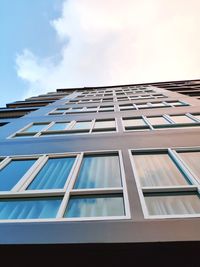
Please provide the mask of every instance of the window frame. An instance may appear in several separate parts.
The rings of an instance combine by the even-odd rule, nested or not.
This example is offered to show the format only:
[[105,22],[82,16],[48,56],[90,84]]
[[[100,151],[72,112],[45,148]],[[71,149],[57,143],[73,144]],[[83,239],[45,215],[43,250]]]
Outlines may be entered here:
[[[156,130],[162,130],[185,129],[194,129],[200,127],[200,119],[195,118],[191,113],[172,114],[168,114],[164,113],[165,114],[157,115],[149,115],[131,116],[127,116],[121,117],[121,122],[123,127],[123,131],[126,132],[133,132],[138,130],[135,126],[135,129],[126,129],[124,124],[124,120],[129,119],[136,119],[140,117],[145,121],[148,126],[149,127],[145,129],[141,127],[139,130],[142,131],[151,130],[155,131]],[[184,115],[194,121],[190,123],[175,123],[171,117],[176,116],[182,116]],[[163,117],[166,121],[170,122],[165,124],[152,125],[148,118],[152,118],[150,117]]]
[[[145,200],[145,193],[151,194],[156,193],[171,193],[175,192],[179,193],[192,192],[198,194],[200,197],[200,185],[189,167],[181,158],[178,154],[179,151],[189,151],[191,152],[200,151],[200,147],[175,147],[171,148],[150,148],[132,149],[128,149],[129,157],[131,162],[132,170],[139,196],[140,202],[142,208],[144,219],[165,219],[188,218],[200,218],[200,213],[193,214],[189,214],[157,215],[149,215],[148,210]],[[133,157],[134,153],[152,153],[167,152],[171,158],[172,162],[174,162],[179,170],[183,173],[191,184],[185,185],[176,186],[172,186],[142,187],[140,184],[140,180],[138,175],[136,166]]]
[[[111,133],[118,133],[119,131],[119,127],[116,118],[110,118],[102,119],[94,118],[96,119],[86,120],[82,120],[62,121],[54,121],[48,122],[47,126],[44,131],[42,130],[41,130],[37,132],[33,132],[33,136],[31,133],[22,132],[26,129],[38,122],[32,122],[27,125],[14,133],[7,137],[7,139],[24,140],[28,138],[48,137],[65,136],[72,135],[72,137],[74,133],[75,135],[84,134],[90,134]],[[113,126],[112,130],[109,128],[104,127],[96,131],[93,131],[94,127],[96,121],[109,121],[112,120],[115,122],[115,130]],[[68,127],[67,125],[65,130],[54,130],[48,131],[49,127],[50,128],[57,123],[68,123]],[[73,129],[77,122],[90,122],[91,124],[89,128],[87,129]],[[41,124],[43,123],[42,121]]]
[[[113,220],[126,220],[131,218],[130,209],[127,186],[126,182],[124,166],[121,150],[100,150],[96,151],[73,152],[61,153],[53,153],[43,154],[25,155],[3,156],[0,157],[3,159],[0,163],[0,167],[5,166],[9,163],[11,159],[24,159],[39,158],[33,165],[35,165],[34,168],[32,167],[27,171],[28,175],[25,174],[19,181],[16,185],[15,191],[0,191],[0,199],[34,198],[36,199],[42,197],[62,197],[61,203],[58,209],[57,214],[55,218],[17,219],[0,219],[0,223],[16,223],[24,222],[22,223],[35,222],[51,222],[60,221],[64,222],[71,221],[90,221]],[[112,154],[118,155],[122,186],[120,187],[80,189],[72,189],[76,181],[81,165],[84,156],[91,155],[114,155]],[[64,215],[70,196],[85,195],[105,195],[107,194],[120,194],[122,197],[124,205],[124,210],[125,214],[122,216],[109,216],[87,217],[74,217],[70,218],[62,217]],[[55,189],[25,190],[28,186],[33,180],[45,164],[49,158],[72,157],[76,157],[63,189]],[[31,173],[28,172],[31,168]]]

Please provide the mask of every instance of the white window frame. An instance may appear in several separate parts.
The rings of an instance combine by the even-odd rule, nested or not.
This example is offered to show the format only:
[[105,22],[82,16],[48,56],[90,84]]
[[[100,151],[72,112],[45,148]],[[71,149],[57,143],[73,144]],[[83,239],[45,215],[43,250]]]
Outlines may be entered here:
[[[0,192],[0,199],[8,199],[27,198],[31,197],[36,199],[40,197],[62,197],[61,203],[58,209],[57,214],[55,218],[33,219],[0,219],[0,223],[13,223],[24,222],[22,223],[34,222],[77,221],[90,221],[113,220],[126,220],[131,218],[129,201],[123,161],[122,154],[121,150],[100,150],[96,151],[75,152],[42,154],[28,155],[20,155],[0,157],[4,159],[0,163],[0,169],[7,165],[12,159],[26,159],[39,158],[36,161],[19,181],[13,188],[14,190]],[[91,155],[114,155],[118,155],[121,177],[122,187],[106,188],[78,189],[72,189],[78,176],[82,161],[84,156]],[[66,209],[70,196],[77,195],[96,195],[105,195],[107,194],[121,194],[123,200],[124,208],[125,215],[121,216],[109,216],[87,217],[78,217],[68,218],[62,217]],[[61,157],[76,157],[75,161],[69,174],[67,180],[63,189],[25,190],[28,186],[33,180],[45,164],[49,158],[59,158]]]
[[[162,219],[185,218],[200,218],[200,213],[195,214],[171,215],[149,215],[146,203],[145,202],[145,198],[144,193],[157,193],[166,192],[170,194],[175,191],[178,192],[193,192],[200,195],[200,185],[189,167],[180,157],[177,152],[182,151],[189,151],[191,152],[200,151],[200,147],[174,147],[172,148],[152,148],[130,149],[128,150],[134,176],[137,188],[144,217],[144,219]],[[191,185],[170,186],[154,187],[143,187],[140,185],[140,181],[134,161],[133,156],[134,152],[147,153],[153,153],[166,152],[170,155],[172,162],[176,163],[177,169],[180,168],[180,169],[191,183]]]
[[[33,135],[29,135],[32,133],[24,133],[23,131],[33,125],[38,123],[38,122],[34,122],[30,123],[13,134],[8,137],[7,138],[7,139],[11,139],[24,140],[23,137],[26,139],[26,138],[45,137],[52,137],[69,135],[78,134],[96,134],[105,133],[117,133],[119,130],[116,118],[113,118],[97,119],[98,118],[91,120],[85,120],[59,121],[55,121],[47,122],[47,125],[45,129],[37,132],[32,132],[35,134]],[[93,128],[96,121],[108,121],[111,120],[115,121],[115,129],[111,130],[110,129],[105,127],[98,131],[93,132]],[[74,125],[78,122],[90,122],[91,124],[89,128],[87,129],[73,129]],[[69,125],[63,130],[56,130],[48,131],[49,128],[56,124],[57,123],[68,123]],[[40,123],[46,123],[44,122],[39,122]],[[18,136],[20,137],[22,138],[18,138]]]
[[[167,130],[180,129],[178,130],[185,129],[192,129],[200,127],[200,119],[195,118],[192,114],[188,113],[175,114],[173,113],[174,114],[169,114],[153,115],[149,115],[133,116],[129,116],[121,117],[121,121],[123,126],[123,131],[126,132],[134,132],[139,130],[142,131],[153,130],[153,131],[157,130],[161,131],[163,130]],[[136,119],[140,117],[143,118],[143,119],[149,127],[148,129],[137,129],[137,127],[134,129],[125,129],[124,123],[124,119]],[[162,117],[168,121],[169,123],[170,124],[162,125],[152,125],[148,118],[150,117]],[[193,120],[195,122],[187,123],[177,123],[172,120],[174,119],[170,117],[172,116],[183,116],[183,115]]]

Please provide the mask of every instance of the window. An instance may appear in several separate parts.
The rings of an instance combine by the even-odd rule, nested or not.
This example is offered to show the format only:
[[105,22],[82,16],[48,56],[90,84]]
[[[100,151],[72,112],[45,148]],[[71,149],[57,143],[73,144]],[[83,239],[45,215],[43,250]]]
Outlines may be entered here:
[[187,185],[188,183],[184,176],[183,175],[178,169],[175,164],[167,153],[148,153],[144,154],[139,154],[133,155],[134,160],[136,167],[139,180],[142,187],[149,186],[164,186]]
[[64,217],[72,218],[73,217],[98,217],[117,216],[124,216],[125,214],[123,199],[124,198],[120,195],[99,195],[101,196],[96,195],[92,196],[88,195],[89,196],[73,196],[70,198],[68,206],[65,212]]
[[[123,195],[123,184],[121,170],[120,165],[121,165],[118,154],[108,154],[86,155],[84,156],[76,179],[72,191],[69,201],[64,214],[64,217],[70,218],[77,217],[90,217],[125,216],[126,212],[125,203]],[[72,194],[75,192],[75,195]]]
[[186,163],[196,180],[200,183],[200,166],[199,162],[200,158],[200,152],[198,151],[185,151],[181,152],[178,152],[179,155],[182,160]]
[[120,111],[125,110],[131,110],[136,108],[132,105],[130,104],[129,104],[125,105],[119,105]]
[[95,156],[86,156],[83,160],[82,165],[80,169],[78,177],[75,184],[74,188],[95,188],[116,187],[120,187],[122,186],[120,170],[119,159],[117,155],[111,155],[107,156],[103,155],[99,155]]
[[61,203],[61,198],[59,197],[44,198],[39,197],[41,198],[22,198],[4,199],[0,199],[0,219],[36,219],[51,218],[55,218],[59,207]]
[[174,107],[179,106],[184,106],[189,104],[184,103],[186,102],[178,101],[168,101],[167,103]]
[[118,152],[110,152],[100,153],[96,152],[88,154],[81,153],[75,154],[61,154],[39,155],[34,158],[26,158],[25,156],[17,157],[6,157],[0,161],[0,220],[39,219],[51,219],[56,218],[68,220],[73,218],[90,219],[97,219],[98,217],[106,219],[123,219],[129,217],[129,207],[127,199],[127,192],[125,186],[125,179],[123,174],[121,157]]
[[91,126],[91,121],[78,121],[80,122],[75,122],[74,127],[73,125],[72,130],[88,130],[88,133]]
[[199,169],[200,152],[199,151],[176,149],[167,149],[169,150],[133,151],[132,153],[133,167],[138,187],[138,189],[141,193],[140,195],[144,213],[146,218],[166,218],[200,216],[200,198],[198,193],[200,188]]
[[148,195],[145,196],[145,200],[149,214],[150,215],[174,215],[174,214],[178,215],[199,214],[200,214],[200,202],[199,195],[196,194],[198,193],[188,193],[183,192],[185,193],[172,193],[158,194],[160,193]]
[[149,127],[143,119],[142,117],[136,117],[134,118],[125,118],[124,117],[123,122],[125,129],[125,130],[138,129],[148,129]]
[[100,112],[105,112],[114,111],[114,106],[100,106],[99,111]]
[[116,123],[114,119],[109,119],[111,120],[96,120],[93,127],[92,132],[102,132],[107,131],[105,132],[110,131],[116,131]]
[[36,161],[35,159],[20,159],[22,160],[15,159],[11,159],[5,166],[0,165],[1,166],[0,169],[0,191],[7,191],[12,189],[19,181]]
[[151,125],[155,126],[160,125],[165,125],[170,124],[170,122],[166,120],[163,116],[157,116],[155,117],[147,117],[147,118]]
[[49,130],[47,131],[55,131],[66,130],[69,126],[70,123],[68,122],[57,122],[55,123],[47,129]]
[[48,123],[33,123],[32,125],[24,129],[22,132],[29,133],[35,133],[39,131],[44,130],[48,125]]
[[63,188],[67,180],[75,160],[75,157],[64,157],[62,158],[52,158],[48,159],[48,160],[42,168],[28,187],[27,190],[53,189],[62,188]]
[[165,114],[165,115],[156,116],[128,117],[123,118],[123,122],[125,130],[127,130],[147,129],[147,128],[152,130],[165,128],[164,129],[176,128],[175,127],[178,129],[185,128],[197,128],[200,126],[200,122],[196,120],[194,116],[188,113],[189,114],[169,115]]
[[170,118],[176,123],[195,123],[194,120],[193,120],[187,116],[185,115],[171,115]]
[[[12,138],[18,138],[39,137],[49,136],[48,137],[63,135],[76,134],[80,134],[98,132],[103,132],[116,131],[116,124],[115,119],[107,119],[105,120],[81,121],[61,122],[51,122],[45,123],[46,127],[44,128],[38,128],[38,132],[25,132],[23,129],[19,131],[12,136]],[[30,126],[28,127],[32,128],[34,127]]]

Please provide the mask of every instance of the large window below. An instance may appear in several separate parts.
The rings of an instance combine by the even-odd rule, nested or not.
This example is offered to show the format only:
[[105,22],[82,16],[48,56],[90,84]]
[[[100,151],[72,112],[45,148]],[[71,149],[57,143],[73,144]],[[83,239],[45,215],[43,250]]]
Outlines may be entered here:
[[134,173],[141,199],[141,201],[145,218],[167,218],[190,217],[200,217],[200,178],[199,171],[200,151],[192,149],[170,149],[165,150],[158,149],[158,150],[132,151],[131,155]]
[[0,163],[0,220],[30,220],[34,219],[41,220],[47,219],[62,220],[119,219],[129,218],[129,207],[125,180],[122,162],[121,152],[93,152],[89,153],[37,155],[30,157],[22,156],[1,158]]

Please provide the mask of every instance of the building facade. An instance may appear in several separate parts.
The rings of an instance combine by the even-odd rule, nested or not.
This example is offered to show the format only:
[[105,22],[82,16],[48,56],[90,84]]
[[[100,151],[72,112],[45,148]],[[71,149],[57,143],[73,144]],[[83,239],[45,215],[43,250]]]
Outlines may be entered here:
[[168,255],[173,255],[173,263],[189,266],[198,266],[198,260],[192,255],[198,251],[200,236],[200,200],[199,196],[200,184],[200,80],[159,83],[123,85],[117,86],[57,89],[57,91],[8,104],[6,108],[0,108],[0,245],[3,255],[12,254],[20,258],[24,253],[40,255],[43,263],[55,264],[66,257],[76,265],[78,261],[88,266],[110,265],[115,266],[126,264],[143,266],[146,262],[153,265],[169,265],[172,258]]

